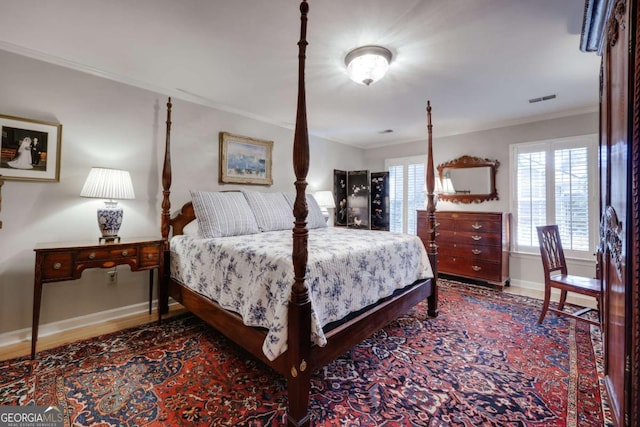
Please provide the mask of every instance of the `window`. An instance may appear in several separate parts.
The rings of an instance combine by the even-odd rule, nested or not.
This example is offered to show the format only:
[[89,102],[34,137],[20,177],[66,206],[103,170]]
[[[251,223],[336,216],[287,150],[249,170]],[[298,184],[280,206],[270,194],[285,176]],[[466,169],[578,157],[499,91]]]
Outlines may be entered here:
[[514,230],[516,251],[539,253],[536,226],[548,224],[558,224],[563,247],[568,256],[580,258],[590,258],[596,246],[598,197],[597,184],[597,135],[587,135],[578,137],[511,145],[512,167],[512,209],[515,225]]
[[390,231],[417,234],[417,215],[416,210],[425,208],[425,189],[426,159],[422,156],[392,159],[385,160],[385,167],[389,172],[390,222]]

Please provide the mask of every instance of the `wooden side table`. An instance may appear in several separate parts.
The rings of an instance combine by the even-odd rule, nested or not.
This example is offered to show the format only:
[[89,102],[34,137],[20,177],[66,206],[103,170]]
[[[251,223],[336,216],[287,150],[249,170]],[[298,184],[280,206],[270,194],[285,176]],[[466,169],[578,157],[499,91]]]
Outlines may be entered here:
[[163,278],[164,251],[163,240],[154,238],[124,238],[119,241],[104,243],[91,242],[39,243],[34,249],[36,254],[35,265],[31,352],[31,359],[35,358],[43,284],[62,281],[77,280],[85,269],[96,268],[110,268],[120,265],[128,264],[132,271],[139,271],[146,270],[150,271],[150,308],[151,304],[153,281],[153,271],[157,268],[159,278]]

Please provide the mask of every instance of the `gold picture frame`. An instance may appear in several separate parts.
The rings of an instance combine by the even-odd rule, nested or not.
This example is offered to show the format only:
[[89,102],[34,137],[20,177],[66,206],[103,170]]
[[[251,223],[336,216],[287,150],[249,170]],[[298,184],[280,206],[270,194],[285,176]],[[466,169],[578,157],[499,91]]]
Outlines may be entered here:
[[220,132],[219,137],[219,183],[226,183],[265,185],[267,186],[272,185],[272,157],[273,141],[263,140],[237,135],[226,132]]
[[6,180],[39,181],[59,182],[62,124],[3,115],[0,115],[0,130],[1,134],[0,145],[0,175]]

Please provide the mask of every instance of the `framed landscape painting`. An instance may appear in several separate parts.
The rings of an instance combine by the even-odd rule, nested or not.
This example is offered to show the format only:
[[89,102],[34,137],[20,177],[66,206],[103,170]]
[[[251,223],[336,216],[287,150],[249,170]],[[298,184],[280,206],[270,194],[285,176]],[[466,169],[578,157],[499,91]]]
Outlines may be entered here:
[[269,185],[273,184],[272,175],[272,155],[273,141],[261,140],[232,134],[225,132],[220,132],[219,137],[220,160],[219,175],[219,183],[227,183]]
[[60,157],[62,124],[54,123],[9,116],[0,115],[0,126],[1,134],[0,147],[1,151],[0,160],[0,175],[7,180],[42,181],[59,181],[60,167]]

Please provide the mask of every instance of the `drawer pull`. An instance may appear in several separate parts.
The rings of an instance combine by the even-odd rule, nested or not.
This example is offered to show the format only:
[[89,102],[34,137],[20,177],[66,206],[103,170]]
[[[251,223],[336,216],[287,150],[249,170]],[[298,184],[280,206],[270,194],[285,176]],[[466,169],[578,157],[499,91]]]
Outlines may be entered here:
[[153,254],[152,253],[148,253],[147,255],[147,259],[151,259],[153,258]]
[[53,264],[53,268],[54,270],[58,270],[61,269],[62,265],[60,262],[57,262]]
[[472,253],[475,255],[477,255],[481,254],[482,251],[478,249],[472,249]]
[[90,259],[95,259],[96,255],[94,252],[91,252],[88,257]]
[[477,272],[481,270],[482,268],[479,266],[473,265],[471,268],[475,271]]
[[476,224],[472,224],[472,228],[475,230],[478,230],[482,228],[483,227],[482,224],[474,223]]
[[441,224],[438,222],[436,222],[434,223],[435,227],[437,227]]
[[128,255],[128,251],[127,250],[123,250],[121,254],[122,256],[126,256]]
[[440,233],[436,232],[435,235],[436,237],[440,235]]
[[478,241],[482,239],[482,236],[475,235],[470,237],[472,238],[472,239],[476,241]]

